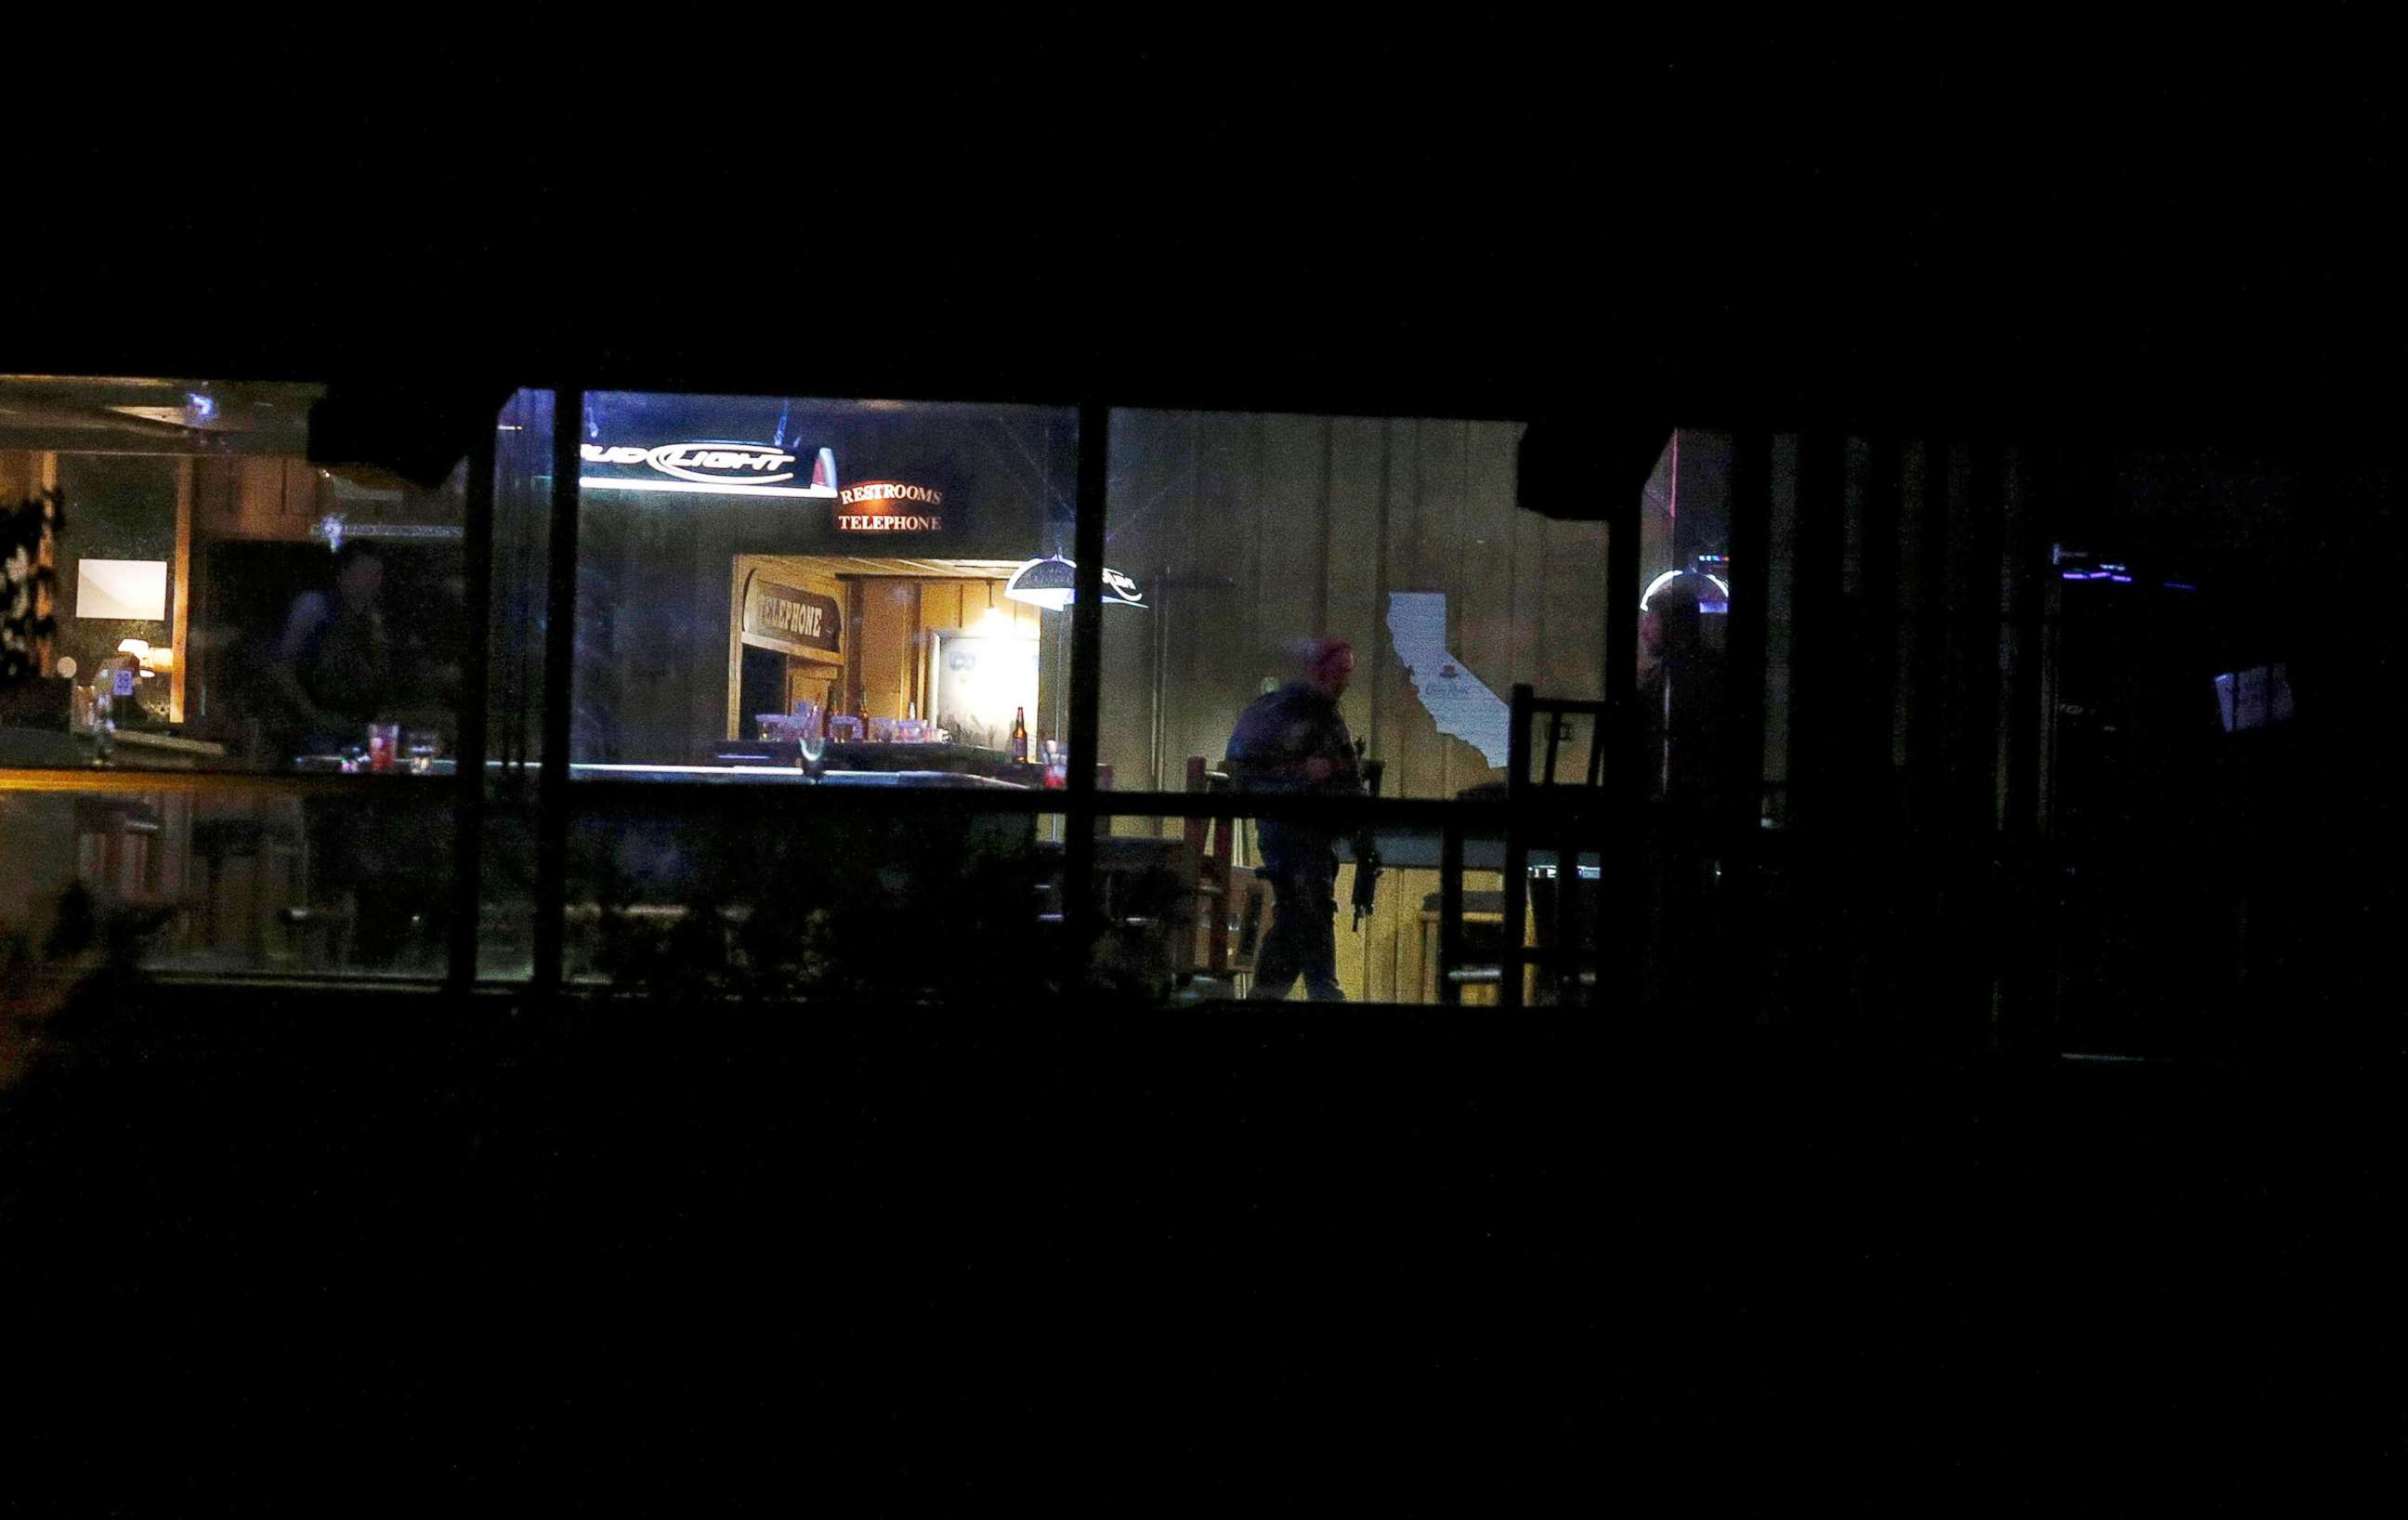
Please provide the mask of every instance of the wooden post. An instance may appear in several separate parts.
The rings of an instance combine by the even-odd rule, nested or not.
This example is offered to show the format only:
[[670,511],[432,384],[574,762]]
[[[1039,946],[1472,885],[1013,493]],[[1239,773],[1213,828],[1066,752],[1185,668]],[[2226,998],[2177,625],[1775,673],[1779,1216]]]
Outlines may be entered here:
[[[1536,699],[1532,686],[1519,682],[1511,688],[1508,786],[1509,808],[1505,826],[1505,849],[1502,878],[1503,929],[1498,1004],[1512,1011],[1522,1007],[1528,886],[1527,857],[1531,756],[1529,727]],[[1461,859],[1458,853],[1450,881],[1456,895],[1457,911],[1453,916],[1459,935]]]
[[170,723],[184,723],[188,673],[192,653],[189,638],[190,578],[194,462],[189,455],[177,460],[176,509],[176,544],[173,566],[173,608],[170,640],[174,662],[170,675]]
[[[56,452],[43,452],[34,454],[32,461],[36,495],[41,495],[56,490],[58,475]],[[52,672],[54,657],[54,640],[47,637],[36,640],[32,652],[34,667],[37,673],[45,676]],[[53,615],[60,594],[45,587],[37,590],[35,614],[37,620]],[[37,572],[53,571],[56,567],[56,548],[54,542],[47,538],[42,541]]]
[[[1459,820],[1450,817],[1441,825],[1439,942],[1436,990],[1440,1004],[1452,1007],[1462,1002],[1461,983],[1453,975],[1463,960],[1462,930],[1463,904],[1463,828]],[[1515,975],[1509,960],[1507,976]]]
[[731,562],[727,643],[726,693],[723,738],[732,742],[742,736],[741,689],[743,602],[747,578],[752,567],[750,556],[738,555]]

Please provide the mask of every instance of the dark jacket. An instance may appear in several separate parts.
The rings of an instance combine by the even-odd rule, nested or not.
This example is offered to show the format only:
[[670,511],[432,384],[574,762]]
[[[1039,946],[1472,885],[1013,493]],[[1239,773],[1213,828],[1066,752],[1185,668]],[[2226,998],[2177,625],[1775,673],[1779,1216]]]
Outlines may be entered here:
[[[1234,784],[1240,791],[1268,795],[1355,796],[1361,788],[1352,739],[1337,702],[1309,683],[1295,682],[1256,698],[1241,714],[1229,739],[1227,761]],[[1266,821],[1257,827],[1266,868],[1278,875],[1301,869],[1335,870],[1334,848],[1340,832],[1310,825]],[[1315,782],[1305,774],[1305,762],[1316,756],[1331,762],[1330,776]]]

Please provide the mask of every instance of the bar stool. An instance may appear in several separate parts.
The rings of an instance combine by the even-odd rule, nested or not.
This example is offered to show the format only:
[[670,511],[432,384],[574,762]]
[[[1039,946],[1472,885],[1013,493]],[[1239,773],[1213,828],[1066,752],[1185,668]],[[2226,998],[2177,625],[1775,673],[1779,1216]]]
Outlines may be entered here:
[[75,800],[74,820],[79,878],[110,897],[134,900],[152,899],[159,895],[159,838],[163,830],[160,810],[141,797],[106,795],[80,796]]
[[[1475,966],[1500,964],[1503,941],[1504,893],[1500,891],[1466,891],[1462,897],[1459,955]],[[1442,892],[1431,892],[1425,896],[1419,917],[1421,981],[1420,998],[1425,1003],[1440,1002],[1438,942],[1444,908]],[[1469,981],[1458,996],[1467,1004],[1495,1003],[1498,996],[1494,986]]]
[[216,950],[221,939],[220,912],[225,898],[229,866],[245,862],[241,946],[254,966],[263,962],[266,954],[265,913],[263,909],[269,876],[277,878],[289,896],[299,853],[297,837],[287,824],[248,816],[198,819],[192,826],[193,850],[204,864],[205,882],[200,930],[204,950]]

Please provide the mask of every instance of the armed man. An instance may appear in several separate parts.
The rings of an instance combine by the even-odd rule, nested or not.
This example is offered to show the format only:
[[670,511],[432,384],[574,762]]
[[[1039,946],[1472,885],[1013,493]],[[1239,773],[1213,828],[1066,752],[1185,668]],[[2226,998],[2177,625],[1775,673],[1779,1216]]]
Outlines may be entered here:
[[[1354,652],[1346,640],[1324,638],[1308,644],[1305,678],[1260,696],[1241,713],[1229,741],[1226,763],[1238,790],[1264,795],[1356,796],[1363,789],[1360,764],[1339,705],[1355,666]],[[1257,873],[1272,882],[1275,899],[1272,924],[1260,947],[1251,998],[1282,1001],[1300,976],[1312,1000],[1342,1001],[1335,967],[1335,887],[1340,830],[1316,824],[1266,820],[1257,826],[1263,862]]]

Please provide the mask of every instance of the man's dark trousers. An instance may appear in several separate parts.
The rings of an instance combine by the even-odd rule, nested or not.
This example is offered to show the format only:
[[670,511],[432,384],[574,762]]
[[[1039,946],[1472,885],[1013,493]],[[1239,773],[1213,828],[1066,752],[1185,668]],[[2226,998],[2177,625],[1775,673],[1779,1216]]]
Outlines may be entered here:
[[1335,968],[1335,859],[1334,855],[1268,873],[1276,896],[1271,925],[1260,946],[1251,997],[1268,1000],[1284,999],[1298,975],[1304,978],[1307,997],[1312,1000],[1343,1001]]

